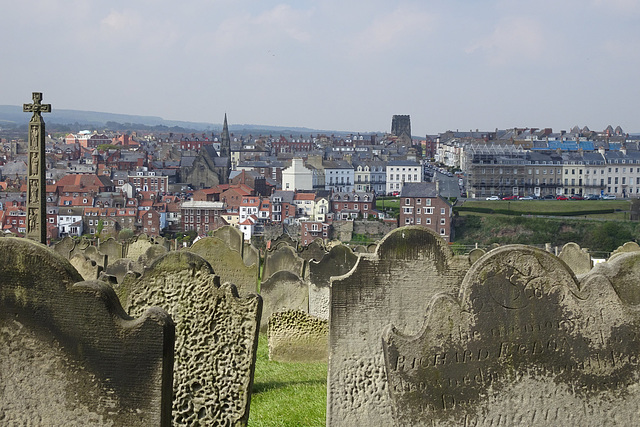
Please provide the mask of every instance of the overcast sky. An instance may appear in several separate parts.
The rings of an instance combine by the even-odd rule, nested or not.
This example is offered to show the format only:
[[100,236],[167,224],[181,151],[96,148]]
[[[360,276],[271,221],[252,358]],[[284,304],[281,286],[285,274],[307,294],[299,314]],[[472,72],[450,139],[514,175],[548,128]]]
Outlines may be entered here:
[[282,1],[258,0],[43,0],[17,1],[3,0],[0,15],[0,104],[19,105],[31,101],[31,91],[44,91],[44,100],[55,108],[159,116],[165,119],[221,123],[226,111],[231,124],[262,124],[364,132],[389,131],[393,114],[410,114],[414,135],[434,134],[448,130],[488,130],[513,127],[551,127],[556,131],[577,126],[598,130],[619,125],[627,132],[640,132],[640,0],[424,0],[414,1],[362,0]]

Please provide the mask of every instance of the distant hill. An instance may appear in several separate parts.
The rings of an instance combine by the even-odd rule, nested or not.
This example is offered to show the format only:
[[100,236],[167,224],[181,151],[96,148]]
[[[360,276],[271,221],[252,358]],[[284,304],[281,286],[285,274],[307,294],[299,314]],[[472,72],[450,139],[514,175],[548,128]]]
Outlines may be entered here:
[[[46,123],[66,125],[77,124],[99,129],[106,127],[108,122],[113,122],[121,124],[138,124],[148,126],[164,126],[168,128],[177,127],[197,131],[218,131],[222,130],[222,124],[168,120],[154,116],[144,116],[61,109],[54,108],[52,112],[44,115]],[[304,135],[321,133],[341,135],[351,133],[346,131],[319,130],[301,127],[291,127],[245,124],[228,124],[231,132],[262,134]],[[25,125],[28,121],[30,116],[22,111],[22,106],[0,105],[0,126],[16,126]]]

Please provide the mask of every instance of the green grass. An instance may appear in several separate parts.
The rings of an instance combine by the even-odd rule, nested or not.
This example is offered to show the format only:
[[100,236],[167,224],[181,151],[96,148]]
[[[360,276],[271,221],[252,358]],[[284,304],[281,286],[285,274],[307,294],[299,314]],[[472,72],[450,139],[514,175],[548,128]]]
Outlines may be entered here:
[[[534,215],[538,213],[552,214],[556,213],[576,211],[591,211],[605,209],[614,209],[616,212],[608,214],[587,214],[586,218],[595,218],[611,220],[624,220],[628,218],[631,202],[627,200],[603,200],[591,201],[587,200],[577,201],[570,200],[566,201],[553,200],[509,201],[466,200],[461,206],[468,207],[508,210]],[[458,214],[465,215],[470,213],[462,211]],[[484,215],[480,213],[472,213],[475,215]]]
[[250,408],[249,427],[264,426],[326,426],[326,395],[327,363],[286,363],[269,361],[266,335],[261,334],[259,340],[254,381]]

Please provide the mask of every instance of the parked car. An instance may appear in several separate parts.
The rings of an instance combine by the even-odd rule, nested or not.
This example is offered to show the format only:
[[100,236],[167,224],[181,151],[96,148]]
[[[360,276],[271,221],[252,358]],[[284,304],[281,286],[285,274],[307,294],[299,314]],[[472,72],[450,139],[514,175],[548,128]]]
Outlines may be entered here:
[[568,200],[568,198],[567,197],[563,195],[560,195],[555,198],[558,200]]
[[584,200],[584,199],[581,195],[577,194],[572,194],[574,195],[571,195],[570,199],[573,200]]
[[600,196],[595,194],[590,194],[585,197],[585,200],[599,200],[600,198]]
[[502,200],[518,200],[518,196],[517,195],[513,195],[511,196],[507,196],[502,198]]
[[493,195],[495,196],[490,196],[485,199],[488,201],[494,201],[501,200],[500,197]]
[[532,196],[522,196],[524,197],[520,197],[519,200],[534,200],[534,197]]
[[551,200],[556,198],[557,197],[551,194],[548,194],[543,197],[543,199],[550,200]]
[[615,200],[617,196],[613,195],[606,194],[601,197],[604,200]]

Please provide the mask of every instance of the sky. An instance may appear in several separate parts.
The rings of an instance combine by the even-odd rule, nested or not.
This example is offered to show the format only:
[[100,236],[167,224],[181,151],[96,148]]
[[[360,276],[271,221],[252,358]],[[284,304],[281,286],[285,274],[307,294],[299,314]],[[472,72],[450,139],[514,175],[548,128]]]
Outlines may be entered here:
[[156,116],[166,119],[220,124],[226,112],[230,124],[249,124],[306,127],[314,129],[365,132],[389,132],[393,114],[410,114],[413,135],[435,134],[449,130],[489,130],[519,127],[553,128],[554,132],[578,126],[598,130],[619,125],[627,132],[640,132],[640,0],[397,0],[306,0],[288,1],[252,0],[42,0],[20,1],[2,0],[0,27],[0,105],[19,105],[30,102],[32,91],[44,92],[44,101],[55,108]]

